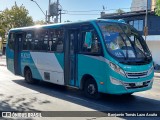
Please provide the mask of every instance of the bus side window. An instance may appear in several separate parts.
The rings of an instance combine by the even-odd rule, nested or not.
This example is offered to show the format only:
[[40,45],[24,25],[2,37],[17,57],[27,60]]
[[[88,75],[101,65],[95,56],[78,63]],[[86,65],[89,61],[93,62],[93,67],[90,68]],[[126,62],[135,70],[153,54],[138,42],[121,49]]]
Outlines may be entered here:
[[96,33],[94,32],[96,31],[92,31],[92,38],[91,51],[93,53],[99,53],[101,51],[101,47],[100,42]]
[[43,50],[48,51],[48,46],[49,37],[48,33],[49,35],[48,31],[46,31],[44,36],[43,45]]
[[48,51],[48,41],[49,39],[48,30],[44,30],[40,29],[36,31],[35,31],[34,46],[34,50],[37,51],[37,50],[44,51]]
[[36,30],[34,40],[34,50],[38,50],[39,46],[39,43],[38,45],[39,41],[39,35]]
[[92,53],[94,54],[95,53],[100,53],[101,49],[101,47],[100,42],[96,33],[94,30],[89,30],[91,31],[82,32],[82,39],[81,48],[81,52],[93,54]]
[[56,39],[55,36],[55,30],[50,30],[49,33],[49,43],[48,47],[49,51],[55,51],[54,47],[53,46],[54,43]]
[[33,50],[34,47],[33,34],[32,32],[27,32],[25,38],[23,42],[23,50]]
[[9,38],[8,45],[10,49],[14,50],[14,46],[15,34],[14,33],[10,33],[9,36]]
[[64,37],[63,33],[64,35],[63,30],[59,29],[57,29],[55,30],[50,32],[51,36],[50,34],[51,38],[49,40],[49,50],[55,52],[62,52],[63,50],[63,35]]

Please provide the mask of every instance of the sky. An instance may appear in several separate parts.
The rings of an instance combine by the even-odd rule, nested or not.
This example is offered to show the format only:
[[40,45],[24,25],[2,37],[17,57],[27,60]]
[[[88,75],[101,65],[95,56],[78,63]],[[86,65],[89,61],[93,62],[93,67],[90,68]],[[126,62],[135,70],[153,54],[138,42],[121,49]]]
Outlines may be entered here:
[[[61,6],[60,6],[65,14],[62,14],[62,22],[69,20],[72,21],[86,20],[99,18],[100,16],[100,12],[104,10],[102,9],[105,8],[105,12],[108,13],[112,13],[116,11],[116,9],[118,9],[120,8],[127,12],[128,11],[130,11],[131,4],[132,0],[59,0]],[[0,0],[0,11],[2,11],[7,8],[11,8],[15,3],[15,1],[16,1],[17,5],[19,6],[23,5],[29,11],[29,15],[32,16],[32,17],[34,21],[41,20],[45,20],[45,16],[44,15],[35,3],[30,0],[6,0]],[[47,9],[48,11],[48,6],[49,0],[34,0],[37,2],[44,12],[46,12]],[[52,0],[50,1],[54,2],[57,0]],[[76,12],[79,11],[81,12]],[[126,9],[123,9],[124,8]]]

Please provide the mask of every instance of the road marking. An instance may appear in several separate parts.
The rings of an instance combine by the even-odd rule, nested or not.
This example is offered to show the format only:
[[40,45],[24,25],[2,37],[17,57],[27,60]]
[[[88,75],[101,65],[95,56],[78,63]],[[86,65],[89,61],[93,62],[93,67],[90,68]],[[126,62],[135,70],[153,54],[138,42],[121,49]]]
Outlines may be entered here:
[[[86,100],[78,97],[76,97],[69,95],[65,95],[65,96],[70,98],[79,100],[85,102],[86,102],[92,105],[94,104],[95,107],[100,107],[102,109],[101,107],[108,109],[112,110],[111,109],[113,108],[105,106],[101,104],[95,103],[91,101]],[[50,91],[53,93],[58,94],[64,94],[59,92],[54,91]]]
[[[90,103],[92,106],[94,104],[95,107],[100,107],[106,108],[111,110],[113,108],[105,106],[101,104],[92,102],[93,101],[89,101],[78,97],[76,97],[69,95],[65,95],[68,97],[79,100]],[[101,108],[101,109],[102,109],[103,108]]]

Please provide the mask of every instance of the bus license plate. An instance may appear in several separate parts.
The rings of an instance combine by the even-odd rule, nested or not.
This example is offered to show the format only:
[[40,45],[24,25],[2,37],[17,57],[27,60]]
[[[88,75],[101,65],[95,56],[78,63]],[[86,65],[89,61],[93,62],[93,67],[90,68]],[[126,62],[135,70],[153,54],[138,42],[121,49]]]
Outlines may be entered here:
[[143,86],[143,82],[138,82],[134,85],[139,86]]

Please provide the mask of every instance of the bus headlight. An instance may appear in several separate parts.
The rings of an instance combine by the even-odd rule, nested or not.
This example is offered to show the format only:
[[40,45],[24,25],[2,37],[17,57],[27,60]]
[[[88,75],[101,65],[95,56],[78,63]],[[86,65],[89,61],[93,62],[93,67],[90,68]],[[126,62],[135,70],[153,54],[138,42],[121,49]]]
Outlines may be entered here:
[[117,85],[123,85],[121,81],[114,78],[110,76],[110,80],[112,84]]
[[124,71],[117,65],[111,62],[109,63],[112,70],[122,75],[122,76],[126,76]]
[[154,66],[152,64],[152,66],[148,71],[148,75],[150,75],[154,70]]

